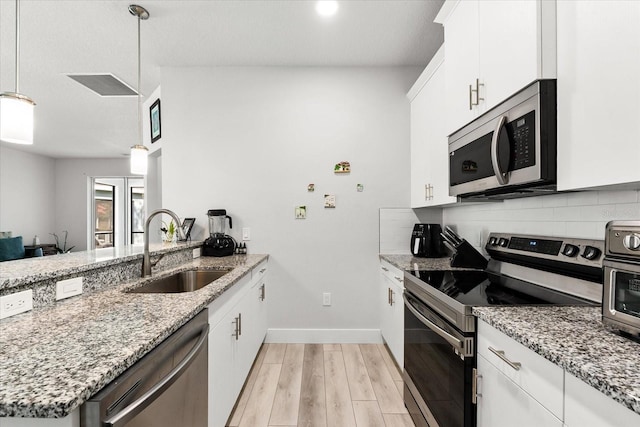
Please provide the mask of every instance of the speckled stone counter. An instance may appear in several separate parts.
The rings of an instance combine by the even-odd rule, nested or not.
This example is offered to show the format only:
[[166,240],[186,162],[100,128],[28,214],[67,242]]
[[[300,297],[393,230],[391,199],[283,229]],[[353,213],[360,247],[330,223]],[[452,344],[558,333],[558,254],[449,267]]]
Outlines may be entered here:
[[127,289],[143,285],[149,278],[131,281],[112,288],[68,299],[51,306],[5,319],[0,322],[0,416],[53,418],[64,417],[101,389],[175,331],[244,276],[251,273],[251,269],[267,258],[267,255],[242,255],[220,258],[199,258],[161,273],[157,277],[196,267],[212,269],[234,268],[230,272],[215,282],[197,291],[177,294],[150,294],[124,293]]
[[605,330],[601,322],[601,309],[590,307],[477,307],[472,310],[476,316],[520,343],[544,357],[608,396],[634,411],[640,414],[640,343],[623,338]]
[[450,267],[451,257],[437,258],[420,258],[409,255],[400,255],[380,254],[379,258],[388,262],[394,266],[404,271],[407,270],[470,270],[467,268]]
[[[130,261],[141,260],[143,255],[143,245],[130,245],[113,248],[107,248],[42,257],[28,258],[0,263],[0,291],[10,288],[19,287],[32,283],[64,276],[78,274]],[[169,244],[150,244],[150,253],[155,255],[166,254],[190,248],[201,247],[202,241],[194,241]]]

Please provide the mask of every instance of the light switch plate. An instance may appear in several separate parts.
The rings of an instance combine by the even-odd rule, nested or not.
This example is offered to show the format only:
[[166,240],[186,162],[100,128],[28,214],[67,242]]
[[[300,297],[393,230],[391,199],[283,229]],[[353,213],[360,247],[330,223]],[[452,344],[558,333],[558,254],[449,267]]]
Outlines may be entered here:
[[196,248],[194,249],[193,250],[193,258],[195,259],[200,257],[201,255],[201,248]]
[[249,227],[245,227],[243,228],[242,229],[242,240],[245,241],[250,241],[250,229]]
[[323,306],[331,306],[331,293],[323,293]]
[[56,284],[56,300],[66,299],[73,296],[82,294],[83,277],[77,277],[73,278],[59,281]]
[[33,290],[26,290],[24,291],[0,297],[0,319],[2,319],[28,311],[32,310],[33,306]]

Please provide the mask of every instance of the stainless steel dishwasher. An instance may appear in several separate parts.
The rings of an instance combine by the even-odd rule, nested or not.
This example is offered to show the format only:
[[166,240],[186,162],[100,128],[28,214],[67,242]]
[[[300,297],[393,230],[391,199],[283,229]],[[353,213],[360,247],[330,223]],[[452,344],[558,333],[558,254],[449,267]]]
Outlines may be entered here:
[[207,426],[208,333],[209,329],[207,308],[184,325],[163,342],[81,406],[81,427],[194,427]]

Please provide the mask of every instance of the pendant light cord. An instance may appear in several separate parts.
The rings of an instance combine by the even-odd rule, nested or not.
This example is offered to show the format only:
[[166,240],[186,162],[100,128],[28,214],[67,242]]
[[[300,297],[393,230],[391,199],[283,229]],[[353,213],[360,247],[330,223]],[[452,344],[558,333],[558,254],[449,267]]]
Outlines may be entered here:
[[19,0],[16,0],[16,47],[15,68],[16,72],[15,73],[15,93],[19,93],[19,31],[19,21],[20,9]]
[[140,145],[144,145],[142,138],[142,125],[141,114],[142,104],[140,88],[141,82],[141,32],[140,30],[141,16],[142,15],[138,14],[137,18],[138,42],[138,72],[137,76],[138,98],[138,106],[137,110],[138,118],[138,140]]

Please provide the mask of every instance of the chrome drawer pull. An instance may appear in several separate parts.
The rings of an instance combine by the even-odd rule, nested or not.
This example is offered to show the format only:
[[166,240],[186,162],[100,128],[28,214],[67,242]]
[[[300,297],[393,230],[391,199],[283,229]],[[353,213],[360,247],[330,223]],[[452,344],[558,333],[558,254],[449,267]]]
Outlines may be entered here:
[[259,272],[260,273],[264,273],[266,270],[266,268],[262,268]]
[[395,276],[394,276],[397,281],[401,283],[403,282],[403,279],[399,277]]
[[506,363],[516,371],[520,370],[521,366],[522,366],[520,362],[513,362],[508,359],[505,355],[505,352],[501,350],[497,350],[489,346],[488,349]]
[[390,271],[386,268],[384,267],[381,267],[383,271],[384,270],[386,272]]

